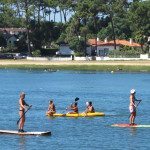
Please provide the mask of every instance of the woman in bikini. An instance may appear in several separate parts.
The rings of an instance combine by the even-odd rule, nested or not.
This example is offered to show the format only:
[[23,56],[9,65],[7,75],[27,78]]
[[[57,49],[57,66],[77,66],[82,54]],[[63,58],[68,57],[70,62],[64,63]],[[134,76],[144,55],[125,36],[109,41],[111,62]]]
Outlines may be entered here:
[[54,116],[52,115],[55,114],[56,112],[56,110],[53,100],[50,100],[49,103],[48,112],[47,110],[46,115]]
[[25,123],[25,113],[24,115],[25,111],[27,105],[29,108],[29,105],[25,102],[24,98],[25,100],[25,93],[23,92],[20,93],[19,105],[20,105],[19,111],[20,119],[21,117],[19,124],[19,130],[17,131],[22,132],[24,132],[23,128]]
[[77,107],[78,103],[76,101],[74,104],[70,106],[70,109],[73,111],[69,112],[67,113],[69,114],[74,114],[78,113],[78,105]]
[[93,106],[91,100],[90,102],[86,102],[87,107],[86,108],[85,113],[94,113],[95,111],[94,107]]

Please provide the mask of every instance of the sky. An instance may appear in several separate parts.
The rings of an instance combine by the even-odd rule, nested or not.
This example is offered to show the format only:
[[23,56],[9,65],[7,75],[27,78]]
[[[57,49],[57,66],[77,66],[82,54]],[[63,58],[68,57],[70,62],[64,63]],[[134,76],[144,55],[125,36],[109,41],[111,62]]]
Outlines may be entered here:
[[[60,22],[60,13],[57,13],[55,17],[55,20],[58,22]],[[67,20],[69,20],[69,19],[73,14],[74,13],[69,13],[67,16]],[[54,20],[54,15],[55,14],[51,13],[51,20]],[[128,0],[128,2],[133,2],[133,0]],[[145,1],[147,0],[143,0],[141,1]],[[47,15],[47,19],[48,21],[48,17]],[[64,23],[64,18],[63,21]]]

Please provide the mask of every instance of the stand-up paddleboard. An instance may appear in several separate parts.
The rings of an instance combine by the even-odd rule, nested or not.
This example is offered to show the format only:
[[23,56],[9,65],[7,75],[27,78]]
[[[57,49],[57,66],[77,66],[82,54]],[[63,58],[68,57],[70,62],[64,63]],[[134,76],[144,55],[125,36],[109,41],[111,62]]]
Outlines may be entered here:
[[125,124],[114,124],[110,126],[114,127],[118,127],[129,128],[150,128],[150,125],[141,125],[135,124],[133,125],[127,124],[123,123]]
[[51,135],[51,132],[50,131],[44,132],[20,132],[12,130],[0,130],[0,134],[9,134],[22,135],[29,135],[42,136]]

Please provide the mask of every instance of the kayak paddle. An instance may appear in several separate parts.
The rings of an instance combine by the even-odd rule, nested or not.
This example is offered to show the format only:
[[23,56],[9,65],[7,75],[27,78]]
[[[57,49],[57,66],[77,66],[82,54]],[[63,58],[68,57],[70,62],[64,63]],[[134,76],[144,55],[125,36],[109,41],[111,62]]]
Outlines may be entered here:
[[75,99],[75,101],[76,103],[79,99],[77,96]]
[[71,105],[66,108],[66,110],[70,109],[71,106],[78,101],[79,101],[79,98],[77,96],[74,101]]

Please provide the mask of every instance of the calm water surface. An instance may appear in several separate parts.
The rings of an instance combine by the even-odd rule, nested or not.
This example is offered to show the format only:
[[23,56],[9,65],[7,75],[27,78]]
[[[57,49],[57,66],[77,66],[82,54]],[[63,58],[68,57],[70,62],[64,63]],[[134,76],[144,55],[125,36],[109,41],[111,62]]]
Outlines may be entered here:
[[[113,73],[115,74],[98,72],[62,71],[51,72],[20,70],[14,70],[0,69],[0,129],[17,130],[16,122],[19,118],[18,113],[18,106],[19,92],[24,90],[27,94],[25,99],[28,103],[33,105],[32,109],[27,112],[25,130],[30,131],[46,131],[50,130],[52,132],[52,136],[42,137],[28,136],[4,135],[0,135],[0,149],[5,150],[45,150],[49,149],[54,150],[94,150],[98,149],[107,150],[120,150],[124,149],[135,150],[139,149],[144,150],[150,150],[150,128],[139,128],[135,129],[110,127],[110,125],[116,123],[127,123],[129,114],[128,110],[129,98],[129,92],[131,88],[135,88],[137,91],[137,98],[141,98],[143,101],[138,107],[138,115],[136,119],[136,123],[141,124],[150,124],[150,91],[150,74],[142,73]],[[85,109],[85,103],[87,100],[91,100],[95,107],[96,111],[101,111],[106,113],[106,117],[84,118],[49,118],[45,116],[45,112],[47,109],[49,98],[54,98],[57,112],[66,113],[65,108],[74,101],[75,97],[79,97],[79,110],[82,111]]]

